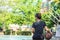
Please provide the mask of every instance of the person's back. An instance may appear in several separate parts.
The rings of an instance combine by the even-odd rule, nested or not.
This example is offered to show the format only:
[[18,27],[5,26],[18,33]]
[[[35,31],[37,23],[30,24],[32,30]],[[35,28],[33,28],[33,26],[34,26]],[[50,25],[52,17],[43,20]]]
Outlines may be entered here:
[[34,25],[35,30],[33,38],[38,38],[42,37],[43,39],[43,28],[44,30],[45,22],[43,21],[38,21],[40,22],[35,22]]
[[39,13],[38,12],[35,16],[36,20],[37,21],[33,23],[32,28],[33,36],[33,40],[44,40],[43,33],[43,32],[44,27],[47,31],[47,27],[46,26],[45,28],[46,24],[45,22],[41,20],[41,14]]
[[32,27],[33,39],[34,40],[44,40],[43,33],[43,29],[45,29],[45,31],[49,31],[51,33],[49,29],[47,27],[45,22],[41,20],[41,13],[37,13],[35,16],[36,20],[37,21],[33,23]]

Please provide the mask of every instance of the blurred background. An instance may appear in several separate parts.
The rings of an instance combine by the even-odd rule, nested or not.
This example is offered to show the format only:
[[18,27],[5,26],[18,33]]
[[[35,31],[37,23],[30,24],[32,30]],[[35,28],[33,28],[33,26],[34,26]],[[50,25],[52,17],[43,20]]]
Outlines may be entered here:
[[42,15],[42,20],[44,20],[45,21],[47,25],[51,30],[52,27],[55,32],[56,30],[54,26],[60,21],[57,20],[60,20],[60,0],[0,0],[0,35],[22,35],[31,36],[32,35],[31,30],[32,24],[35,20],[35,16],[34,15],[38,12],[40,12]]

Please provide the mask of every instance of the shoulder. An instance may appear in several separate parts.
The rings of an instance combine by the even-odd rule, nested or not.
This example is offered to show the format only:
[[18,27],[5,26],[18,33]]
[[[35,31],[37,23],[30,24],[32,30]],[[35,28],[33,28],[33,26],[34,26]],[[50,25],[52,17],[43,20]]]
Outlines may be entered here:
[[45,20],[44,22],[42,19],[41,24],[44,26],[46,26]]
[[41,20],[41,23],[45,23],[45,21]]
[[36,22],[33,22],[34,25]]

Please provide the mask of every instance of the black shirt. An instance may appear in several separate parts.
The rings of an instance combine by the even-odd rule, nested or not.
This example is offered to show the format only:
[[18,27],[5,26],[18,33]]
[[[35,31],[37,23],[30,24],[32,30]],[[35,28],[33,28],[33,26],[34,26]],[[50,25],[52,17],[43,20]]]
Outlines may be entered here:
[[35,31],[33,37],[34,38],[40,38],[42,36],[44,27],[46,26],[46,23],[43,21],[39,21],[41,22],[34,22],[32,26],[33,29],[34,27]]

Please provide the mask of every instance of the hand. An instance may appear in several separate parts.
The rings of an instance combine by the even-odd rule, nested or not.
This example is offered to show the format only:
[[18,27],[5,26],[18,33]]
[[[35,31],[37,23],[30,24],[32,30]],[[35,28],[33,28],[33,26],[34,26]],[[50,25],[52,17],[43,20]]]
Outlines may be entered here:
[[52,32],[50,31],[46,31],[49,33],[52,35]]

